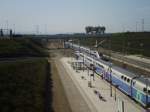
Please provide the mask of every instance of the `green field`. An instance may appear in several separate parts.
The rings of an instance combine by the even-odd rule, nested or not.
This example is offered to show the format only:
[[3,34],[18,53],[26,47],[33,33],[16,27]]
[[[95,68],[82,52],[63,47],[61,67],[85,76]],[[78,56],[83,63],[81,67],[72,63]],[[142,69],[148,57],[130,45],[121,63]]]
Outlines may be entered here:
[[16,39],[8,40],[10,39],[6,39],[4,40],[0,40],[0,58],[15,57],[22,57],[29,56],[27,57],[32,56],[47,56],[47,54],[37,45],[36,44],[33,40],[29,39]]
[[42,59],[36,58],[38,59],[26,59],[18,61],[13,62],[0,62],[0,106],[0,112],[42,112],[44,111],[45,91],[45,84],[46,80],[47,70],[48,63],[46,59]]
[[[149,53],[150,45],[150,33],[148,32],[127,32],[125,33],[115,33],[110,36],[106,37],[91,37],[93,36],[86,38],[78,38],[80,41],[81,45],[83,45],[93,47],[95,44],[97,39],[98,43],[99,42],[103,40],[107,40],[100,46],[107,49],[111,48],[114,51],[130,54],[136,54],[143,55],[149,57],[150,57],[150,51]],[[76,43],[78,43],[77,40]]]

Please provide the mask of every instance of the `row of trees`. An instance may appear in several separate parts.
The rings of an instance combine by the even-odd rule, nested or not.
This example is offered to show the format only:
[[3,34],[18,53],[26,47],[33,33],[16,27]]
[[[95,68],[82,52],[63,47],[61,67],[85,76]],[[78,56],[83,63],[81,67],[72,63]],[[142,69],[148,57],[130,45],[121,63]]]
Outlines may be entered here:
[[85,26],[86,33],[89,34],[104,34],[106,29],[104,26],[99,26],[95,27],[91,26],[87,26],[86,28]]

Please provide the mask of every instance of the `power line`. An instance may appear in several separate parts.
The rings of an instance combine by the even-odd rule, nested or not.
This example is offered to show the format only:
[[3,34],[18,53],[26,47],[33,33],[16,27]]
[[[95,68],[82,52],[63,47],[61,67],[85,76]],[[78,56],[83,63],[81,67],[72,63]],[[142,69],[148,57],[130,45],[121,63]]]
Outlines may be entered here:
[[45,23],[45,34],[47,34],[47,25]]
[[36,33],[38,36],[39,32],[39,25],[37,25],[36,28]]
[[6,29],[8,29],[8,20],[6,20]]
[[142,19],[142,32],[144,32],[144,19]]
[[138,29],[138,27],[137,29],[138,23],[136,20],[136,33]]

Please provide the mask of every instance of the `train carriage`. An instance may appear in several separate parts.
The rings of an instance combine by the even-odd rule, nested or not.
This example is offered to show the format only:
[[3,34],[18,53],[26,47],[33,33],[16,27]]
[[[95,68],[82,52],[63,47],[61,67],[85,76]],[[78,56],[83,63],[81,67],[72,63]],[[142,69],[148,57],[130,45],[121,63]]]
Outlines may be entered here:
[[[91,64],[93,64],[95,68],[95,72],[99,75],[103,77],[105,79],[110,82],[115,86],[117,85],[118,89],[119,89],[130,97],[138,102],[143,106],[146,107],[150,107],[150,79],[139,76],[138,75],[128,71],[124,69],[113,65],[113,66],[108,62],[106,62],[90,54],[92,53],[87,53],[87,49],[83,48],[82,49],[78,54],[79,57],[84,60],[85,64],[90,67]],[[79,46],[77,45],[73,45],[73,48],[77,50],[78,50]],[[85,51],[83,55],[82,50],[86,50]]]
[[[135,100],[144,106],[145,106],[149,105],[150,101],[150,87],[148,84],[148,88],[147,92],[149,92],[149,94],[144,93],[143,89],[144,91],[146,87],[145,83],[144,85],[144,81],[142,82],[143,77],[137,77],[137,75],[121,68],[120,67],[112,66],[111,70],[110,72],[109,66],[110,66],[108,62],[104,62],[103,60],[95,59],[91,57],[88,55],[82,54],[84,53],[79,53],[79,56],[82,60],[83,58],[85,63],[89,68],[91,63],[92,64],[94,65],[96,69],[95,70],[96,73],[101,76],[105,79],[110,82],[111,79],[113,85],[117,86],[120,90]],[[149,85],[150,84],[149,81],[148,79],[148,83]],[[135,78],[137,79],[134,79]]]

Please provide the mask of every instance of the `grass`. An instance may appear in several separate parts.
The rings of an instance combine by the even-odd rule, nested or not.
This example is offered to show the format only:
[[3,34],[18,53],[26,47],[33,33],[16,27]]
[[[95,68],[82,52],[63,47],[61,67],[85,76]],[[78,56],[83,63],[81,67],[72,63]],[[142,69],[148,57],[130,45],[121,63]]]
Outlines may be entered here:
[[47,56],[47,54],[42,50],[41,50],[39,46],[34,43],[31,39],[13,39],[11,40],[7,39],[3,39],[5,40],[0,40],[0,57],[5,57],[3,58],[10,57],[17,57],[32,56]]
[[45,83],[47,71],[47,63],[46,59],[42,59],[38,58],[39,59],[29,59],[12,62],[0,62],[0,106],[1,107],[0,110],[2,112],[42,112],[44,111],[44,107]]
[[150,57],[150,51],[149,53],[150,45],[150,33],[148,32],[127,32],[125,33],[115,33],[108,37],[96,37],[82,38],[78,38],[80,39],[80,43],[83,45],[88,46],[92,46],[92,48],[95,44],[97,39],[98,43],[99,42],[105,39],[106,40],[102,45],[103,48],[109,49],[110,45],[109,47],[109,38],[111,41],[111,49],[114,51],[121,52],[125,52],[129,54],[138,54],[143,55],[149,57]]

